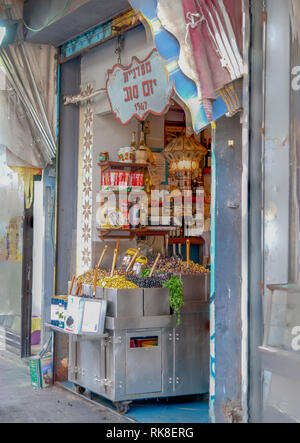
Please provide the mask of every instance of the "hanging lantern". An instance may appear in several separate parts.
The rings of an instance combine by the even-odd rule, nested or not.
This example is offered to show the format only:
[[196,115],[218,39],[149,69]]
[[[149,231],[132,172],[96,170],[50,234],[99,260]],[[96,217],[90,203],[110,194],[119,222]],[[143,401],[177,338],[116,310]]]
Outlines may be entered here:
[[171,171],[176,171],[180,172],[188,170],[193,171],[197,170],[199,168],[199,164],[203,157],[207,156],[207,149],[196,140],[194,136],[188,137],[185,135],[180,135],[170,142],[163,152],[163,154],[169,163]]

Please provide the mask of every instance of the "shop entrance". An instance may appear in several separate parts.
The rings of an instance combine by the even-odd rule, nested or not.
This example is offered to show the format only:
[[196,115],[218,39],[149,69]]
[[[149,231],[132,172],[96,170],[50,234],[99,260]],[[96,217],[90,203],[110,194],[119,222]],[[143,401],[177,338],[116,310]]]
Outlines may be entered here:
[[[129,303],[131,287],[121,278],[116,288],[109,288],[110,280],[105,280],[104,294],[109,302],[107,316],[108,344],[105,351],[97,344],[97,355],[102,355],[92,364],[89,360],[95,353],[88,349],[94,347],[80,343],[70,357],[70,367],[80,372],[69,373],[69,379],[80,391],[87,389],[115,403],[133,401],[130,411],[134,410],[140,398],[147,398],[149,402],[163,401],[173,396],[174,401],[180,400],[179,395],[210,394],[211,417],[217,421],[241,420],[246,397],[245,393],[247,366],[245,355],[247,330],[245,310],[247,270],[243,261],[243,280],[241,257],[246,258],[242,243],[246,237],[247,201],[243,198],[247,193],[246,167],[244,169],[241,116],[238,112],[230,118],[223,116],[216,121],[215,140],[208,130],[192,138],[206,151],[193,170],[193,158],[176,158],[167,162],[162,152],[172,141],[192,135],[190,116],[174,98],[170,111],[159,116],[150,116],[141,124],[135,119],[124,125],[115,119],[108,102],[104,97],[94,103],[83,97],[80,119],[78,167],[79,175],[77,194],[77,220],[76,269],[62,273],[64,289],[58,293],[66,293],[66,283],[76,273],[77,282],[90,287],[73,287],[73,292],[84,295],[93,294],[93,269],[107,246],[101,269],[107,273],[99,274],[99,281],[111,276],[111,270],[118,271],[122,268],[122,262],[129,248],[137,250],[148,258],[147,269],[151,268],[158,254],[161,254],[159,267],[167,276],[166,265],[175,257],[174,271],[182,261],[181,275],[189,268],[207,276],[211,266],[212,278],[206,278],[211,285],[190,284],[186,300],[187,317],[198,314],[204,304],[205,314],[190,335],[181,334],[175,318],[147,322],[146,317],[173,317],[165,313],[164,297],[157,299],[163,303],[147,303],[144,288],[138,303]],[[127,206],[130,200],[123,198],[116,212],[107,207],[102,211],[103,193],[117,193],[120,187],[138,187],[142,171],[145,191],[173,189],[200,188],[204,193],[204,229],[201,235],[195,235],[185,225],[174,231],[160,219],[158,225],[139,221],[133,225],[117,224],[126,218],[128,212],[141,215],[143,210]],[[102,88],[107,71],[114,65],[115,43],[108,42],[82,56],[81,78],[86,90],[93,94],[91,85]],[[144,32],[140,29],[126,34],[127,47],[123,57],[130,61],[133,54],[141,60],[152,50],[146,47]],[[149,384],[142,389],[139,377],[134,378],[135,371],[141,371],[143,366],[150,373]],[[143,146],[139,161],[133,160],[123,163],[122,155],[130,159],[131,148]],[[128,303],[122,305],[121,293],[108,294],[106,289],[126,290]],[[146,358],[152,351],[156,368],[151,372]],[[97,368],[98,376],[92,378],[97,361],[108,366]],[[156,159],[155,166],[148,161],[149,150]],[[204,349],[202,361],[197,360],[199,346]],[[191,326],[183,311],[182,325]],[[60,253],[60,260],[69,265],[64,254]],[[72,70],[71,64],[65,63],[64,71]],[[186,372],[182,378],[176,374],[176,370]],[[141,363],[137,357],[139,352],[145,357]],[[67,112],[74,116],[76,112],[68,108]],[[74,209],[74,202],[65,208]],[[160,358],[166,349],[170,352]],[[204,407],[208,410],[207,396]],[[182,337],[183,345],[177,347]],[[177,153],[184,153],[184,146]],[[148,158],[141,161],[146,152]],[[72,251],[71,238],[68,244]],[[209,212],[213,201],[213,212]],[[104,213],[104,224],[100,221]],[[164,379],[157,380],[157,374]]]
[[[127,241],[128,231],[98,227],[93,242],[93,263],[97,263],[106,245],[108,249],[100,268],[111,271],[113,252],[120,240],[118,258],[115,269],[120,269],[127,249],[143,246],[150,251],[147,258],[156,257],[158,252],[166,255],[164,266],[174,255],[181,256],[182,263],[187,261],[187,239],[191,242],[190,255],[190,264],[197,269],[204,265],[209,270],[213,263],[213,287],[200,287],[194,283],[188,287],[186,307],[191,310],[186,319],[182,315],[182,324],[189,323],[189,315],[193,316],[203,301],[206,303],[206,313],[189,336],[184,336],[184,341],[177,356],[171,353],[171,361],[175,356],[175,367],[182,365],[185,358],[196,363],[190,370],[188,380],[193,386],[188,392],[196,395],[183,399],[187,391],[183,378],[178,377],[178,386],[172,369],[169,376],[171,383],[169,398],[178,393],[170,402],[169,414],[177,414],[187,406],[195,411],[195,422],[203,416],[208,420],[208,395],[209,390],[213,407],[219,408],[219,403],[215,400],[221,397],[218,391],[220,384],[217,378],[228,369],[229,377],[232,381],[239,369],[240,360],[232,357],[233,352],[240,353],[242,344],[239,340],[238,324],[241,320],[241,301],[239,297],[241,264],[240,225],[242,159],[241,154],[242,127],[239,114],[231,118],[224,117],[216,123],[215,144],[213,159],[215,175],[210,170],[210,148],[202,161],[205,174],[203,180],[206,193],[205,203],[207,207],[205,229],[200,244],[193,244],[193,238],[199,241],[199,237],[194,237],[183,232],[169,237],[167,246],[162,237],[144,237],[142,233]],[[160,329],[152,328],[137,330],[131,320],[129,330],[123,336],[118,332],[113,333],[104,357],[98,345],[99,362],[114,355],[114,348],[122,359],[114,362],[118,375],[124,382],[121,389],[126,402],[129,397],[134,399],[128,414],[140,418],[153,401],[151,410],[154,415],[164,407],[167,395],[163,398],[157,387],[162,388],[161,379],[157,380],[157,374],[165,374],[166,360],[156,359],[163,347],[169,345],[169,336],[163,337]],[[151,118],[144,126],[150,128],[144,143],[148,146],[152,145],[151,133],[156,140],[155,154],[160,152],[158,137],[161,133],[161,146],[165,145],[165,129],[171,127],[179,133],[185,129],[184,114],[176,104],[166,116]],[[76,351],[77,364],[83,369],[84,375],[71,375],[70,379],[82,393],[82,388],[90,389],[97,399],[114,398],[109,386],[105,387],[98,398],[99,386],[92,378],[94,366],[88,363],[91,372],[84,368],[95,351],[91,352],[86,345],[80,344]],[[101,134],[103,142],[113,133],[117,137],[119,124],[111,115],[104,118],[96,118],[94,129]],[[149,361],[145,367],[151,372],[149,380],[150,386],[145,396],[146,383],[133,375],[143,367],[143,361],[136,357],[140,351],[148,357],[152,350],[156,358],[150,361],[161,369],[150,371]],[[123,317],[127,311],[133,317],[147,306],[125,305],[125,307],[117,306],[109,308],[108,317]],[[115,140],[116,148],[110,151],[110,158],[116,158],[114,165],[120,167],[117,160],[118,146],[127,138],[129,145],[133,129],[138,133],[139,127],[122,128],[119,140]],[[209,148],[210,133],[204,131],[198,139]],[[176,346],[180,339],[180,328],[173,333],[172,327],[169,333]],[[78,281],[90,285],[92,281],[90,273],[80,275]],[[204,346],[203,360],[199,363],[194,354],[198,354],[199,344]],[[124,360],[119,350],[123,347],[128,359],[128,366],[124,366]],[[182,121],[175,124],[170,114],[175,111]],[[236,397],[241,398],[240,386],[230,383],[235,390]],[[215,195],[215,204],[210,214],[211,195]],[[161,307],[151,304],[147,307],[157,311]],[[100,183],[101,167],[94,183]],[[72,353],[70,363],[71,367],[76,365]],[[139,399],[145,397],[149,398],[146,403],[141,403]],[[200,389],[192,389],[200,383],[204,382]],[[210,238],[211,219],[214,232]],[[95,195],[95,208],[100,198]],[[100,381],[103,368],[98,368]],[[126,388],[128,381],[128,392],[123,392]],[[228,329],[228,321],[233,327]],[[161,398],[158,404],[155,398]],[[190,404],[196,398],[196,404]],[[218,372],[214,372],[217,364]],[[224,286],[227,291],[224,295]],[[111,380],[112,374],[107,378]],[[209,328],[209,316],[211,321]]]
[[[139,399],[160,399],[161,406],[169,398],[175,409],[176,397],[183,410],[185,405],[195,411],[195,421],[200,409],[208,421],[208,406],[210,354],[209,323],[210,276],[210,225],[212,134],[210,127],[198,135],[187,134],[186,112],[174,101],[167,114],[160,116],[151,116],[142,123],[135,121],[130,125],[122,127],[111,115],[95,117],[94,128],[96,134],[101,134],[100,151],[113,135],[116,148],[112,148],[99,164],[98,177],[94,177],[94,181],[101,184],[100,193],[95,196],[95,208],[104,206],[106,196],[111,192],[116,195],[118,202],[116,212],[123,217],[130,198],[124,199],[119,192],[120,183],[112,181],[112,177],[124,180],[125,173],[128,177],[142,175],[145,192],[150,194],[148,220],[143,219],[143,209],[141,201],[136,221],[132,218],[135,202],[128,209],[128,226],[112,226],[114,218],[109,216],[115,209],[106,207],[93,213],[97,223],[92,245],[92,262],[97,264],[104,250],[107,250],[101,264],[100,280],[108,274],[108,279],[103,282],[107,288],[113,283],[109,278],[113,267],[116,287],[120,289],[120,294],[104,292],[108,303],[107,315],[111,321],[123,321],[123,328],[117,331],[112,324],[106,352],[99,348],[97,352],[103,367],[98,369],[98,380],[102,379],[104,372],[114,387],[102,387],[93,380],[94,366],[92,354],[85,343],[79,344],[70,356],[70,368],[78,366],[83,369],[84,375],[69,373],[69,380],[76,384],[80,392],[85,388],[116,403],[121,411],[123,403],[132,402],[129,414],[133,414],[142,407]],[[202,197],[201,229],[184,222],[175,224],[174,203],[171,197],[170,221],[166,222],[163,215],[164,201],[159,206],[158,220],[151,220],[151,190],[178,192],[191,192],[192,214],[195,219],[197,190]],[[180,318],[170,315],[169,293],[161,286],[170,279],[171,273],[183,282],[184,300]],[[155,162],[144,167],[142,161],[122,162],[117,147],[126,144],[131,147],[136,157],[142,142],[146,149],[146,154],[154,157]],[[117,277],[118,272],[124,272],[131,261],[126,258],[138,250],[140,256],[131,270],[137,269],[138,277],[126,274],[128,282],[136,286],[127,286],[124,279]],[[144,270],[151,269],[156,261],[157,266],[151,284],[156,284],[157,292],[149,286],[145,276],[145,288],[139,280],[138,265]],[[79,273],[76,284],[91,285],[91,271]],[[126,306],[122,306],[122,288],[127,300]],[[165,147],[170,148],[167,159],[163,153]],[[81,294],[86,295],[89,288],[83,286]],[[182,145],[181,150],[176,151],[178,141]],[[98,218],[99,213],[104,215],[104,220]],[[117,261],[113,258],[118,248]],[[72,292],[78,290],[75,284]],[[89,369],[85,366],[89,360]]]

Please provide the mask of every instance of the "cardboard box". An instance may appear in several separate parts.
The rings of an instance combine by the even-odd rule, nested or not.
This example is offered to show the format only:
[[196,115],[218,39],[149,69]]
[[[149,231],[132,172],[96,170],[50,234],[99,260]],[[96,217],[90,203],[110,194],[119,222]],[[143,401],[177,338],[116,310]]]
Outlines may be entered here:
[[32,387],[37,389],[41,389],[49,387],[53,384],[53,373],[52,356],[51,352],[43,356],[37,356],[31,357],[29,361],[30,371],[31,383]]
[[68,296],[68,307],[66,313],[65,326],[65,330],[74,334],[82,334],[87,335],[102,334],[104,330],[104,325],[107,306],[107,302],[99,299],[91,299],[72,296]]
[[68,303],[65,320],[65,325],[64,329],[69,332],[76,334],[78,334],[80,329],[81,321],[82,321],[83,305],[84,299],[76,296],[69,296],[68,299]]
[[68,296],[61,295],[63,296],[58,296],[52,297],[51,302],[51,324],[54,326],[61,327],[59,328],[64,328],[65,324],[65,318],[67,309],[68,301]]
[[53,377],[52,358],[52,354],[50,354],[40,358],[40,363],[41,381],[41,385],[42,389],[45,388],[50,387],[53,383]]
[[59,323],[59,302],[58,298],[54,297],[52,297],[51,300],[51,315],[50,320],[51,318],[51,324],[58,327]]

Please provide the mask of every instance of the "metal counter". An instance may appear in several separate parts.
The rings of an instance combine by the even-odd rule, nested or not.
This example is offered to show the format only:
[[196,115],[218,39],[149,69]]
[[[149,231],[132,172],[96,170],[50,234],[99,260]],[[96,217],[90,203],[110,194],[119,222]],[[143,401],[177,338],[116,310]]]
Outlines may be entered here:
[[[69,380],[79,387],[88,389],[114,402],[121,412],[126,412],[128,403],[136,399],[168,397],[208,393],[209,387],[209,275],[183,276],[185,305],[182,311],[180,327],[177,323],[177,316],[170,313],[169,298],[169,289],[114,290],[110,289],[99,290],[97,295],[109,302],[105,326],[106,337],[91,341],[79,341],[71,336],[69,348]],[[148,339],[156,344],[149,347],[138,347],[134,345]]]

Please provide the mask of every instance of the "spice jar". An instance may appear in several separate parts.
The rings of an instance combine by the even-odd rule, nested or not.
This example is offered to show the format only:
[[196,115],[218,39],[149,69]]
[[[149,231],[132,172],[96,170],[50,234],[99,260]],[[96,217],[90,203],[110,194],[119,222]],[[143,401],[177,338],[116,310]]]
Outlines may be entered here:
[[141,147],[136,151],[135,155],[135,159],[136,163],[144,164],[147,163],[148,159],[148,152],[146,148],[145,147]]
[[127,267],[130,263],[133,256],[136,254],[137,250],[132,248],[131,248],[126,251],[126,252],[122,262],[122,268],[127,268]]
[[124,162],[131,163],[133,162],[134,158],[134,152],[132,148],[133,147],[125,147],[124,150]]
[[108,161],[108,156],[109,158],[108,152],[101,152],[99,156],[99,162],[102,163]]
[[146,268],[148,261],[148,259],[144,256],[140,256],[136,261],[133,267],[133,272],[136,276],[140,276],[142,272],[142,270]]

